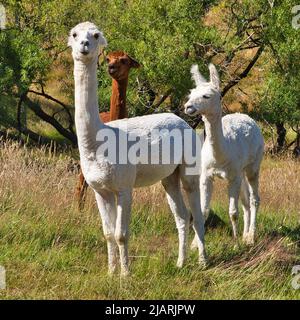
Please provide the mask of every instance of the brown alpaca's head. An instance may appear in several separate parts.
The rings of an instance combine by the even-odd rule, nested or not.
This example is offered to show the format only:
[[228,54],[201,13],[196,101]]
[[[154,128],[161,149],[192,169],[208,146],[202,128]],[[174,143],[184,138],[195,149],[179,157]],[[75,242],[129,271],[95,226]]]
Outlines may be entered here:
[[107,55],[106,60],[108,64],[108,72],[110,76],[116,80],[122,80],[128,78],[128,75],[131,68],[139,68],[140,64],[124,52],[122,51],[113,51],[115,52],[111,52]]

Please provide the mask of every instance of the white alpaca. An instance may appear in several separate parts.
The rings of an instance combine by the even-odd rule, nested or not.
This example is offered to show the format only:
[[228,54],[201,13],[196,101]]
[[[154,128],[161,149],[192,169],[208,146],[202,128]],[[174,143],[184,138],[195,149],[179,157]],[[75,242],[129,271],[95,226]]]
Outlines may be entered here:
[[[98,114],[97,81],[97,60],[99,48],[107,44],[103,35],[93,23],[85,22],[78,25],[72,29],[69,38],[69,44],[72,48],[74,63],[75,93],[75,119],[82,171],[87,182],[94,190],[102,221],[103,229],[107,241],[109,273],[115,272],[118,246],[119,250],[122,275],[128,275],[128,245],[130,216],[131,212],[132,192],[133,188],[151,185],[161,180],[166,191],[169,204],[174,215],[179,236],[179,253],[177,266],[181,267],[186,257],[189,216],[184,203],[180,186],[181,181],[188,199],[194,221],[194,229],[196,233],[199,251],[199,263],[205,263],[204,235],[204,221],[201,213],[199,187],[199,175],[186,175],[185,170],[187,166],[184,162],[167,164],[120,164],[109,161],[107,157],[97,152],[104,142],[97,141],[96,136],[105,130],[111,129],[117,135],[124,133],[123,129],[126,125],[128,129],[126,134],[134,132],[136,136],[147,138],[154,129],[164,129],[169,131],[175,128],[182,132],[190,128],[186,122],[172,114],[159,114],[114,121],[104,124],[100,121]],[[151,138],[146,141],[153,147],[160,142]],[[129,151],[127,146],[125,153]]]
[[207,136],[201,152],[201,176],[200,181],[201,203],[201,208],[206,219],[209,213],[209,205],[211,199],[214,175],[228,180],[229,208],[229,213],[233,229],[234,238],[237,237],[238,203],[239,194],[241,189],[241,197],[244,214],[244,225],[243,240],[249,244],[254,244],[255,234],[256,216],[259,205],[258,183],[260,166],[263,155],[264,144],[263,137],[259,128],[253,119],[246,115],[238,113],[227,115],[222,118],[221,103],[221,98],[219,86],[219,78],[215,65],[209,64],[210,76],[210,82],[207,82],[200,73],[197,65],[194,65],[191,70],[192,76],[196,84],[196,88],[191,91],[188,102],[185,105],[185,111],[188,115],[193,116],[197,114],[202,114],[203,119]]

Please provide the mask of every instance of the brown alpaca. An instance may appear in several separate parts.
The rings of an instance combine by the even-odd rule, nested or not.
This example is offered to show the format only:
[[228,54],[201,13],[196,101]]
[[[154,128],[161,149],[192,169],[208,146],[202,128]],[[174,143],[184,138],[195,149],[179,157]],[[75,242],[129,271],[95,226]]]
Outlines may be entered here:
[[[112,79],[112,92],[110,102],[110,112],[103,112],[99,114],[100,118],[104,123],[115,120],[120,119],[127,118],[128,114],[126,106],[126,94],[128,82],[128,78],[129,74],[131,68],[139,68],[140,64],[124,52],[122,51],[114,51],[107,55],[106,59],[108,66],[108,72]],[[88,186],[80,169],[79,180],[77,187],[77,192],[78,206],[81,211],[83,208],[86,196],[86,193]]]

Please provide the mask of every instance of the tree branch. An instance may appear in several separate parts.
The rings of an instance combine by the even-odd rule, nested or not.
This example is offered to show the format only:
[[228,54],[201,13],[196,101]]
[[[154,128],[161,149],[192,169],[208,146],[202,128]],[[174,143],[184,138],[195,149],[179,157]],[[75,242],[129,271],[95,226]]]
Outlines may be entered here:
[[38,103],[31,100],[26,96],[24,99],[24,102],[29,108],[31,110],[39,117],[46,122],[50,124],[61,134],[66,138],[71,141],[74,146],[77,145],[77,139],[76,135],[63,127],[56,119],[44,112]]
[[256,53],[246,68],[236,77],[227,84],[223,89],[221,93],[221,96],[224,97],[229,90],[240,82],[240,80],[246,77],[249,73],[261,55],[264,49],[264,46],[260,46]]
[[69,124],[68,129],[71,133],[75,134],[73,129],[74,125],[74,121],[70,111],[66,105],[57,99],[44,92],[44,88],[42,85],[42,92],[38,92],[34,90],[28,90],[28,93],[32,93],[36,95],[41,96],[45,98],[58,104],[63,107],[63,108],[66,112],[68,116],[69,120]]

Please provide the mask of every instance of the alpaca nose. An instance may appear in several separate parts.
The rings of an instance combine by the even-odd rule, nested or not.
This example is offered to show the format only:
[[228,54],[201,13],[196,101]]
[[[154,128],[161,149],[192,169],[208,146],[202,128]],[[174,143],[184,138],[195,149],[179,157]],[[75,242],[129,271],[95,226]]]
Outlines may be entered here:
[[196,110],[196,109],[193,105],[189,104],[185,104],[185,113],[189,115],[191,115],[195,114]]
[[113,64],[109,64],[108,66],[108,70],[111,74],[112,73],[115,71],[115,66]]
[[83,40],[82,39],[81,44],[85,46],[89,46],[89,41],[87,40]]

